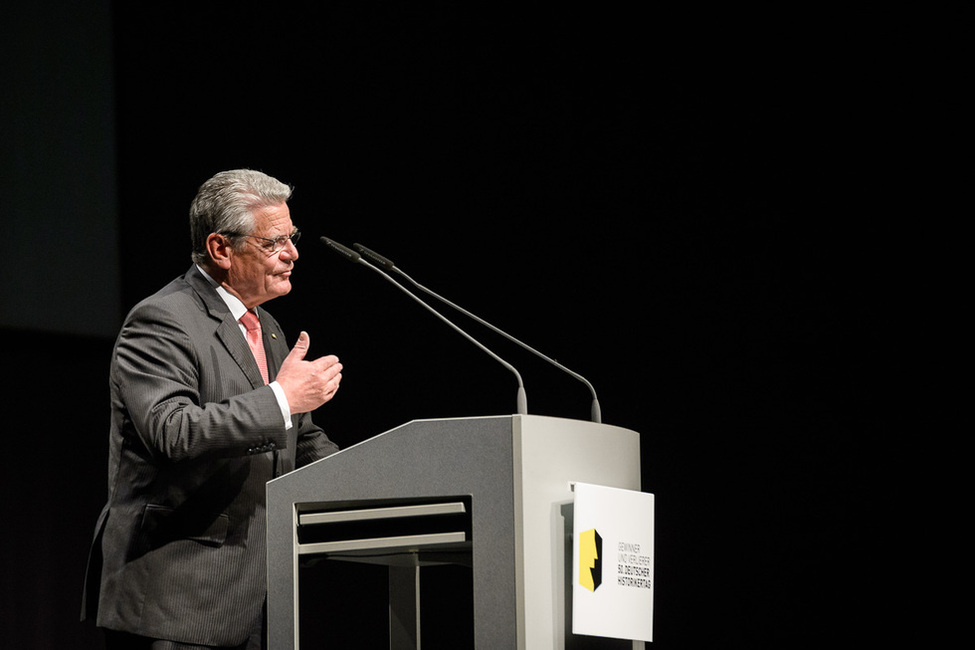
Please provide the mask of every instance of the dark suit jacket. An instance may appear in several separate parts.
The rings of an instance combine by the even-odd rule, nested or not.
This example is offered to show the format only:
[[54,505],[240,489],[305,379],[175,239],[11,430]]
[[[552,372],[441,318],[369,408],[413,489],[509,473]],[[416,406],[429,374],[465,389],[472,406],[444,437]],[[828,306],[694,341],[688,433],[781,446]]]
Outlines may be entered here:
[[[144,636],[207,645],[235,645],[243,642],[260,617],[266,589],[266,553],[265,484],[269,479],[338,450],[307,414],[292,417],[293,427],[287,431],[272,390],[265,385],[245,339],[222,299],[195,267],[134,308],[125,320],[114,349],[110,377],[111,411],[108,502],[99,518],[89,564],[83,617],[97,612],[97,625]],[[280,326],[267,312],[259,308],[270,375],[272,379],[289,350]]]

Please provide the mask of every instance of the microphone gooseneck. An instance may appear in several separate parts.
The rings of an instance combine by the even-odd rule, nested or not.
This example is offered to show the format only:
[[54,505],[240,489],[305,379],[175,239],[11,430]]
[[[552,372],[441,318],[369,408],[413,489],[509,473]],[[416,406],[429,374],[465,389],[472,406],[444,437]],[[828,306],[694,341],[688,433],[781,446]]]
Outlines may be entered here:
[[[387,266],[377,260],[375,265],[356,252],[335,241],[323,236],[321,240],[327,247],[348,261],[361,264],[372,270],[383,277],[424,308],[475,345],[510,371],[515,376],[518,386],[516,398],[516,413],[527,416],[527,397],[522,378],[519,372],[508,362],[503,359],[418,297],[380,268]],[[389,268],[393,268],[392,263],[382,258],[389,264]]]
[[591,414],[591,420],[596,423],[602,423],[601,411],[595,389],[587,379],[504,331],[420,284],[400,269],[390,260],[360,244],[354,242],[353,246],[359,254],[383,269],[387,272],[395,272],[406,279],[417,288],[520,346],[551,364],[586,385],[592,395]]

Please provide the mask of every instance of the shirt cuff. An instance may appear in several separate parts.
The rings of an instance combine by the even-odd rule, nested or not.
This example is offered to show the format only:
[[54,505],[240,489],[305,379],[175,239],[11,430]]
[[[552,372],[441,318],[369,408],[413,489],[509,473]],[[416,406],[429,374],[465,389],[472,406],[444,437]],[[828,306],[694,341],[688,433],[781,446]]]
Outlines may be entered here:
[[292,422],[290,410],[290,406],[285,395],[282,387],[275,381],[269,384],[277,400],[285,425],[285,430],[289,430],[292,426]]

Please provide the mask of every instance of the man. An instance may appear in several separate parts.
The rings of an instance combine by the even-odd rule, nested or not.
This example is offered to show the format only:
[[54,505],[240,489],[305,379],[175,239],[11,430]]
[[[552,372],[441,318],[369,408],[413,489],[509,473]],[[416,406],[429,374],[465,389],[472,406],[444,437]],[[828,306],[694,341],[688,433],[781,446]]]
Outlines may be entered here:
[[243,169],[218,173],[202,185],[189,210],[194,263],[187,273],[136,306],[125,319],[114,349],[110,375],[111,412],[108,502],[99,518],[89,566],[84,617],[97,611],[97,625],[106,631],[107,647],[170,650],[189,648],[261,648],[263,633],[263,609],[266,591],[265,483],[274,477],[338,451],[308,414],[335,396],[343,368],[334,355],[306,361],[310,337],[303,331],[289,352],[281,327],[260,305],[290,292],[299,232],[292,223],[287,202],[292,188],[262,173]]

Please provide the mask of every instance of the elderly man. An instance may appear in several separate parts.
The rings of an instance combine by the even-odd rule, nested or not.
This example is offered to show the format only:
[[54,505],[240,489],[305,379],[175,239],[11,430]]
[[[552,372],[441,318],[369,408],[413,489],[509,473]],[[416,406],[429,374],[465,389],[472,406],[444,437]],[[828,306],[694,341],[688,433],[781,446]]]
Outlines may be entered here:
[[342,366],[334,355],[306,360],[310,337],[303,331],[290,351],[280,326],[261,305],[290,291],[299,235],[288,210],[291,187],[251,169],[218,173],[202,185],[189,210],[194,263],[186,273],[140,303],[127,316],[115,345],[110,372],[111,414],[108,501],[99,518],[91,554],[84,616],[97,612],[97,625],[106,631],[107,647],[170,650],[189,648],[262,648],[265,594],[265,483],[274,477],[338,451],[308,414],[332,398],[340,385]]

